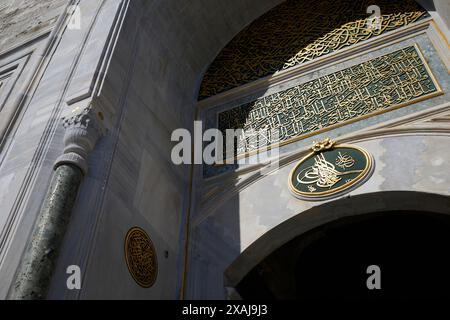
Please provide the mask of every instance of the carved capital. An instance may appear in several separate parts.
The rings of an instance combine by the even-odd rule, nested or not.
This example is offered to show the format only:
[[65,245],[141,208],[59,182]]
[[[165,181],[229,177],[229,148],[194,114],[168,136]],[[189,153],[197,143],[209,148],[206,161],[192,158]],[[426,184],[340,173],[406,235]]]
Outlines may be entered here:
[[70,163],[76,165],[82,170],[83,174],[86,174],[88,169],[87,162],[87,158],[89,154],[93,149],[100,136],[103,135],[103,129],[100,123],[97,119],[97,115],[93,112],[91,104],[83,109],[75,109],[71,116],[63,117],[63,127],[65,128],[64,141],[64,153],[57,160],[55,164],[55,168],[65,163]]

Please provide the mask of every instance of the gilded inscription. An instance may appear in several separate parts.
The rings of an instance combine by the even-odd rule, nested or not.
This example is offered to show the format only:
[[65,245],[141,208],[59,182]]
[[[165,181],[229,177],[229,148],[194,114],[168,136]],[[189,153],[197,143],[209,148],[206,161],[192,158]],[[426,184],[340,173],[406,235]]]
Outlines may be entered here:
[[[382,112],[387,109],[413,102],[418,99],[427,97],[440,92],[439,87],[415,46],[411,46],[368,61],[316,79],[220,113],[218,117],[218,127],[223,133],[227,129],[241,129],[245,132],[255,132],[259,131],[274,132],[279,134],[268,137],[269,144],[282,142],[341,125],[347,122],[357,120],[362,117]],[[246,139],[240,139],[238,143],[236,153],[238,155],[255,150],[254,144],[248,143]],[[349,162],[343,154],[340,163],[344,164]]]
[[137,226],[128,231],[125,241],[125,256],[127,265],[130,273],[135,281],[141,286],[145,288],[149,288],[155,283],[157,275],[158,267],[156,253],[155,249],[151,240],[145,231]]
[[293,193],[299,197],[308,199],[317,198],[339,194],[351,188],[368,177],[373,167],[372,157],[363,149],[353,146],[342,145],[336,146],[334,144],[326,148],[312,148],[312,152],[302,159],[291,172],[289,179],[289,184]]
[[[201,86],[199,98],[209,97],[241,85],[309,61],[352,45],[361,42],[407,25],[427,16],[427,12],[413,0],[379,0],[375,3],[371,0],[318,0],[310,1],[288,0],[266,13],[243,30],[224,48],[211,65],[205,75]],[[381,8],[380,28],[369,28],[372,19],[366,11],[371,4],[377,4]]]

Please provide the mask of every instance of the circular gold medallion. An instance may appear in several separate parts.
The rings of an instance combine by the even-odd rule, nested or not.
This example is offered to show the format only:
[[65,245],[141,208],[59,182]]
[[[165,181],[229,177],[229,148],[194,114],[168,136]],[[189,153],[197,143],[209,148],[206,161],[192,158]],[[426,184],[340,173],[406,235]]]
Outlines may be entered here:
[[319,144],[319,148],[313,149],[313,151],[300,161],[292,171],[289,178],[289,185],[293,193],[300,198],[307,200],[322,199],[341,194],[355,187],[366,179],[370,174],[373,168],[373,162],[371,156],[364,149],[354,146],[345,145],[335,146],[333,141],[329,146],[324,146]]
[[156,281],[158,271],[158,267],[156,251],[150,238],[144,230],[138,227],[134,227],[128,231],[125,240],[125,257],[128,269],[134,280],[141,286],[145,288],[150,288]]

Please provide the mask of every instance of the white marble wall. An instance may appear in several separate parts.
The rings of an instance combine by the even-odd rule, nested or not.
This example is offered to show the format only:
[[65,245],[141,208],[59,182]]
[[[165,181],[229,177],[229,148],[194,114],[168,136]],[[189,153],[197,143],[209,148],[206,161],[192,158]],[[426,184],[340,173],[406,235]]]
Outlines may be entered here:
[[0,54],[6,52],[28,40],[35,38],[36,36],[52,27],[56,22],[59,16],[65,8],[69,0],[35,1],[37,0],[2,0],[0,4]]
[[[2,152],[3,161],[0,167],[0,179],[9,183],[2,195],[2,215],[15,218],[8,231],[2,253],[4,257],[1,267],[1,296],[5,296],[19,259],[29,233],[49,183],[53,163],[62,150],[62,130],[59,120],[61,116],[70,112],[69,104],[96,96],[102,105],[106,105],[108,130],[91,155],[89,172],[83,183],[67,234],[50,293],[50,298],[175,298],[179,296],[184,269],[184,240],[186,213],[189,203],[189,166],[174,167],[169,159],[171,150],[170,135],[173,129],[181,127],[191,128],[194,118],[194,107],[203,72],[223,46],[248,23],[282,0],[237,1],[232,4],[216,1],[128,1],[110,0],[103,1],[81,0],[82,30],[66,30],[59,41],[37,88],[12,135],[7,149]],[[136,285],[128,273],[123,256],[123,242],[126,231],[135,224],[143,227],[151,236],[157,249],[160,266],[158,280],[152,289],[143,289]],[[65,289],[66,267],[72,263],[82,266],[83,284],[81,292],[70,292]],[[125,2],[128,6],[125,20],[116,43],[111,46],[109,33],[115,22],[115,14]],[[114,48],[111,60],[105,60],[104,50]],[[98,63],[109,64],[108,68],[99,67]],[[101,90],[97,90],[97,80],[101,82]]]
[[[155,1],[145,0],[81,0],[83,19],[81,30],[65,30],[54,44],[46,65],[38,77],[0,155],[0,221],[3,225],[0,243],[0,298],[5,297],[32,226],[50,181],[53,163],[63,150],[60,117],[70,112],[67,102],[93,98],[105,113],[108,130],[91,155],[89,161],[89,172],[81,187],[50,292],[50,298],[129,298],[150,299],[179,297],[184,268],[185,223],[189,206],[190,166],[173,166],[169,158],[171,149],[170,134],[175,128],[192,126],[198,89],[204,72],[217,54],[243,27],[282,0],[241,0],[237,1],[201,0],[184,1],[174,0]],[[250,186],[218,208],[202,222],[193,221],[187,294],[188,298],[223,298],[223,270],[248,245],[267,230],[304,209],[306,205],[300,204],[286,194],[285,177],[293,163],[281,169],[277,174]],[[126,230],[137,224],[149,233],[157,249],[160,269],[157,282],[152,289],[143,289],[136,285],[129,274],[123,256],[123,242]],[[418,144],[423,151],[432,143],[444,144],[446,137],[404,137],[400,140],[389,138],[378,141],[365,141],[360,144],[376,154],[381,171],[391,153],[382,151],[395,149],[395,143]],[[427,180],[425,168],[438,173],[445,162],[418,157],[417,162],[404,169],[418,170],[411,187],[422,190],[431,186],[435,192],[443,193],[444,184]],[[67,291],[65,268],[72,263],[82,266],[82,291]],[[364,192],[364,188],[387,190],[402,188],[402,181],[392,185],[384,180],[388,172],[380,171],[369,183],[356,192]],[[111,44],[111,31],[117,21],[116,14],[125,3],[129,6],[116,43]],[[272,201],[261,201],[261,194],[268,192],[281,195]],[[194,181],[194,190],[202,190],[201,182]]]

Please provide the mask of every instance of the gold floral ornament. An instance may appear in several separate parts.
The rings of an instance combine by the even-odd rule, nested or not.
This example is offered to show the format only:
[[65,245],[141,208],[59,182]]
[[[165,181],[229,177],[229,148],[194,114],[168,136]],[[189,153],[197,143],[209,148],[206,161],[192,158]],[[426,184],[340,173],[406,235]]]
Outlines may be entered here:
[[302,159],[292,171],[289,178],[289,185],[293,193],[303,199],[319,199],[343,193],[356,185],[366,179],[371,172],[373,167],[372,159],[368,152],[361,148],[355,146],[343,145],[336,146],[335,142],[328,138],[320,142],[315,142],[311,149],[312,152]]
[[136,282],[136,283],[145,288],[149,288],[153,286],[156,280],[158,271],[158,267],[156,251],[150,238],[144,230],[138,227],[134,227],[128,231],[125,240],[125,257],[128,269],[131,275]]
[[335,144],[335,142],[329,138],[327,138],[322,141],[318,142],[314,141],[311,150],[317,153],[322,151],[331,149]]

